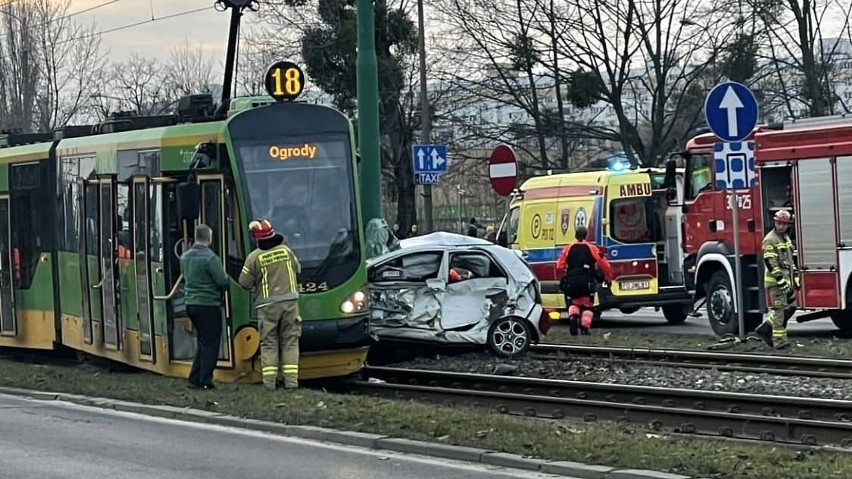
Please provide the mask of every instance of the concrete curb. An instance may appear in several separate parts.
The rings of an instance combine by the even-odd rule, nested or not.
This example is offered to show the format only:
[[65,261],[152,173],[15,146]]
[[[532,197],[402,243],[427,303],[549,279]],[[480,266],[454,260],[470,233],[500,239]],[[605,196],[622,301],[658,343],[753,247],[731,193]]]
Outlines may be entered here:
[[362,447],[375,450],[383,450],[428,456],[534,471],[583,479],[694,479],[689,476],[648,470],[624,469],[565,461],[551,461],[523,457],[518,455],[468,447],[432,443],[367,433],[331,429],[311,426],[289,425],[243,418],[197,409],[170,406],[150,405],[110,399],[69,394],[38,391],[7,387],[0,387],[0,394],[19,396],[40,400],[54,400],[163,418],[241,428],[292,437]]

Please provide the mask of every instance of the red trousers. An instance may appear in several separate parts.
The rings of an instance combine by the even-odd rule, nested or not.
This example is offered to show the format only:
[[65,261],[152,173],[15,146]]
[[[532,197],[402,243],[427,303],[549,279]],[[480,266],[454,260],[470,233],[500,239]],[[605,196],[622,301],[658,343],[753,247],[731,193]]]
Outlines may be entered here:
[[593,312],[591,308],[593,307],[593,301],[591,297],[582,297],[580,298],[571,298],[568,310],[569,317],[574,316],[581,316],[580,324],[583,328],[590,329],[593,318]]

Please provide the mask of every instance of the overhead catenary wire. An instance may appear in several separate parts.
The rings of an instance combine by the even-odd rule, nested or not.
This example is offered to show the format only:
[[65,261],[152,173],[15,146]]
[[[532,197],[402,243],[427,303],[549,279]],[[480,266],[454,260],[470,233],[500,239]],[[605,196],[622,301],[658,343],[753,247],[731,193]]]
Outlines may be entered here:
[[67,39],[57,42],[57,44],[61,44],[84,39],[94,37],[132,28],[143,25],[197,13],[207,10],[213,9],[213,7],[202,7],[176,13],[137,22],[92,33],[78,36]]

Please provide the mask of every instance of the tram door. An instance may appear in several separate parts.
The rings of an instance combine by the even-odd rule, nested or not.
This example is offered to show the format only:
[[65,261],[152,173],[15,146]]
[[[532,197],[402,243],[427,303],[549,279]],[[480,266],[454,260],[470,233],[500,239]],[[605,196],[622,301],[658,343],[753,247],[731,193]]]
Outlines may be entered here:
[[13,336],[17,334],[17,321],[14,303],[13,285],[12,258],[10,227],[11,218],[9,208],[9,200],[8,196],[0,197],[0,334]]
[[154,325],[152,281],[151,274],[151,256],[152,246],[156,246],[158,239],[156,235],[160,228],[152,228],[151,181],[146,177],[133,179],[132,206],[132,222],[135,237],[133,243],[134,247],[133,258],[135,268],[136,300],[138,321],[139,359],[155,362]]
[[[201,193],[200,214],[199,221],[213,229],[213,241],[211,248],[222,261],[225,269],[227,256],[226,242],[225,188],[223,175],[200,175],[198,179]],[[229,295],[226,291],[225,295],[222,322],[222,333],[219,356],[219,365],[228,366],[233,366],[231,337],[232,323],[230,317],[230,300]]]
[[[121,346],[120,338],[122,329],[117,305],[116,290],[116,252],[117,248],[116,227],[116,211],[115,184],[111,178],[97,179],[97,234],[98,242],[97,255],[100,274],[99,282],[90,288],[96,292],[91,293],[89,303],[94,298],[99,299],[102,306],[101,311],[101,332],[103,344],[107,349],[118,350]],[[94,273],[89,269],[88,274]]]

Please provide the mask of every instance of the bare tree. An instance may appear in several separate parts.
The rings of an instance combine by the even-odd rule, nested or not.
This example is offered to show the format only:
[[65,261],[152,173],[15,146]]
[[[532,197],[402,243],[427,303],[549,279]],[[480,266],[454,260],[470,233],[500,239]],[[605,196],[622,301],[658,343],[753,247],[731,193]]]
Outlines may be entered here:
[[[581,0],[564,9],[565,20],[571,27],[560,40],[560,46],[568,52],[579,69],[571,80],[588,82],[586,95],[605,105],[616,118],[618,138],[631,162],[654,165],[667,153],[684,140],[683,135],[700,119],[701,105],[694,105],[695,88],[702,89],[708,81],[715,82],[715,78],[707,78],[717,59],[721,45],[717,40],[728,33],[720,15],[705,9],[698,0],[656,0],[649,2],[630,0],[608,3],[591,0]],[[640,125],[647,129],[648,135],[640,134]]]
[[62,0],[58,2],[47,0],[31,0],[30,11],[34,13],[37,25],[33,30],[34,39],[38,49],[38,65],[41,72],[37,98],[37,123],[40,128],[46,130],[65,124],[84,113],[90,102],[90,97],[99,90],[99,76],[106,64],[105,55],[101,48],[101,39],[94,24],[86,26],[75,23],[68,15],[71,0]]
[[110,79],[107,83],[105,89],[93,95],[97,102],[97,107],[105,111],[128,110],[140,115],[153,115],[165,113],[170,110],[172,101],[165,82],[164,65],[155,58],[147,58],[134,54],[126,61],[113,64],[110,70]]
[[38,23],[35,12],[25,4],[8,2],[0,5],[0,27],[2,31],[3,39],[0,43],[0,126],[4,128],[17,128],[27,131],[32,130],[39,78],[37,43],[33,33]]
[[[838,96],[833,83],[842,46],[841,37],[850,25],[849,17],[852,13],[852,3],[842,0],[750,0],[745,2],[722,2],[722,7],[740,18],[738,24],[740,28],[750,28],[753,32],[754,50],[752,54],[757,64],[756,73],[751,83],[757,87],[769,117],[796,117],[819,116],[836,113],[845,106]],[[839,25],[831,32],[830,22],[839,21]]]
[[[452,105],[460,114],[456,116],[449,110],[438,115],[455,116],[454,122],[473,136],[494,141],[505,141],[530,153],[545,168],[549,166],[548,143],[545,132],[542,100],[549,87],[540,83],[540,76],[535,71],[543,61],[541,52],[544,48],[537,38],[532,22],[541,12],[536,3],[526,3],[515,0],[486,1],[482,0],[440,0],[432,5],[441,13],[441,22],[446,26],[445,41],[455,46],[444,53],[445,64],[465,66],[451,73],[443,72],[442,77],[453,93],[454,101]],[[503,121],[494,122],[494,128],[482,128],[483,107],[501,108],[502,105],[519,107],[524,113],[523,118],[513,118],[516,128],[512,131],[502,127]],[[479,109],[478,115],[470,110]]]
[[182,96],[203,93],[210,93],[210,86],[212,82],[212,74],[213,58],[205,53],[200,46],[194,49],[187,40],[183,44],[172,49],[169,59],[164,66],[162,73],[166,88],[166,96],[171,96],[170,100],[174,101]]

